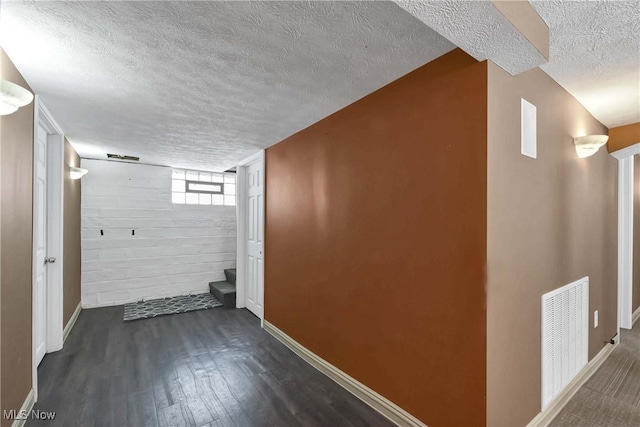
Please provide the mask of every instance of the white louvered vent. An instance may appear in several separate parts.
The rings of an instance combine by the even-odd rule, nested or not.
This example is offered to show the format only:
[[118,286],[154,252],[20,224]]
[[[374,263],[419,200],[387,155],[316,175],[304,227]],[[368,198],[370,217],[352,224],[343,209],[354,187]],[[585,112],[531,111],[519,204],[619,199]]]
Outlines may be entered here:
[[588,359],[589,309],[589,279],[587,277],[557,289],[542,296],[542,406],[543,410],[564,388],[587,363]]

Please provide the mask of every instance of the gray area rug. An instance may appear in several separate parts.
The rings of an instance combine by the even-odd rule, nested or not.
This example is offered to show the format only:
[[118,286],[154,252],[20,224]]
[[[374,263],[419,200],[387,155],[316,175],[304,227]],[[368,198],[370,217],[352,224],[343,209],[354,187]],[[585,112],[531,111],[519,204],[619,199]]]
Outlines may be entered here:
[[223,306],[224,305],[210,293],[205,293],[201,294],[150,300],[125,304],[123,321],[129,321],[156,317],[165,315],[188,312]]

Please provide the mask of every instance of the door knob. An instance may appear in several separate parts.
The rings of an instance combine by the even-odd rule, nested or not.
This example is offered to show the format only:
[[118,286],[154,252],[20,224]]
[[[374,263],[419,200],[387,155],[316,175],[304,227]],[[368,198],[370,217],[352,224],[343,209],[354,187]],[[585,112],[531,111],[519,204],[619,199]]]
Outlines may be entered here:
[[56,262],[56,258],[54,257],[48,257],[46,258],[45,259],[45,264],[54,263]]

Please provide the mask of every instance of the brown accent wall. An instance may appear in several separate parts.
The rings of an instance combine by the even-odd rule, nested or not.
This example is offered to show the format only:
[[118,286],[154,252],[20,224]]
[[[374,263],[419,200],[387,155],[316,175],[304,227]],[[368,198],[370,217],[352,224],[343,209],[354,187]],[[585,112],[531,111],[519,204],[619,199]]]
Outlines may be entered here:
[[610,138],[608,142],[608,151],[612,152],[640,143],[640,122],[638,123],[632,124],[610,129],[609,134]]
[[635,177],[634,186],[634,217],[633,228],[634,232],[633,245],[633,255],[632,302],[633,312],[640,308],[640,155],[636,155],[634,161],[634,173]]
[[[513,77],[490,62],[488,72],[488,233],[487,358],[487,424],[491,426],[524,426],[541,411],[541,296],[547,292],[586,276],[590,277],[589,358],[593,358],[608,340],[617,333],[617,161],[604,150],[587,159],[577,158],[572,138],[580,132],[605,135],[608,129],[597,121],[570,95],[538,68]],[[537,106],[538,156],[536,160],[520,155],[520,107],[521,97]],[[601,325],[593,329],[593,312],[597,308]]]
[[433,427],[485,425],[486,322],[485,299],[486,229],[486,164],[487,64],[478,62],[457,49],[407,75],[266,150],[265,319],[315,353]]
[[64,209],[64,234],[63,238],[64,252],[63,280],[64,284],[63,294],[64,298],[63,307],[63,324],[66,325],[80,302],[81,296],[81,239],[80,235],[81,227],[80,221],[81,203],[81,180],[71,180],[69,167],[80,167],[80,158],[69,142],[65,139]]
[[[1,296],[1,352],[2,376],[0,382],[3,409],[20,409],[31,387],[32,379],[31,359],[32,291],[32,197],[33,127],[34,109],[33,103],[10,115],[0,117],[1,125],[0,149],[1,153],[1,221],[2,237],[0,252],[2,281]],[[5,53],[0,48],[2,78],[30,88]],[[4,418],[0,424],[4,427],[12,423]]]

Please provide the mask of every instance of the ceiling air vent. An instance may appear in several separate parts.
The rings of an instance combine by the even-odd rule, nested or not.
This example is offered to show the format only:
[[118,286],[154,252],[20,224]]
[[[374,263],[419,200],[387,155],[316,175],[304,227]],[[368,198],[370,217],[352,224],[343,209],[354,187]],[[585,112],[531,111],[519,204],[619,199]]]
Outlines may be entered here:
[[133,161],[139,161],[139,157],[125,155],[111,154],[107,154],[107,157],[110,159],[124,160]]

